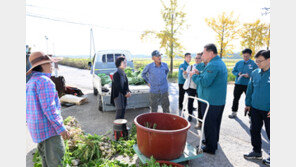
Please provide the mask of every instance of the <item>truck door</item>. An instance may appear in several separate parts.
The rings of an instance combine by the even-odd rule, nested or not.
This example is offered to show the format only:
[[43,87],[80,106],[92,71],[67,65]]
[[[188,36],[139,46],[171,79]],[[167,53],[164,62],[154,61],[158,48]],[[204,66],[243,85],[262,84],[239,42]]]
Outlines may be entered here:
[[128,58],[125,54],[121,54],[117,53],[119,54],[115,54],[115,61],[118,57],[123,56],[126,58],[127,62],[127,67],[131,67],[133,70],[134,66],[133,63],[130,58],[129,56]]
[[90,73],[93,74],[94,69],[95,65],[96,55],[95,53],[91,62],[92,66],[90,68]]
[[104,74],[109,75],[111,73],[116,71],[115,61],[114,56],[114,54],[110,54],[110,53],[108,54],[104,54],[103,53],[101,62],[96,62],[96,66],[95,71],[96,74],[101,73],[106,73]]

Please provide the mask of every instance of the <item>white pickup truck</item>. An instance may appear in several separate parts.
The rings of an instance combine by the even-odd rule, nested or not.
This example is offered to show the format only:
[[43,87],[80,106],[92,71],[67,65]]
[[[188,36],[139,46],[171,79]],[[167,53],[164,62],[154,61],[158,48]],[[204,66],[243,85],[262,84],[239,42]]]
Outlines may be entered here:
[[[93,77],[93,85],[94,95],[97,95],[98,109],[103,112],[106,111],[112,111],[116,108],[110,103],[111,91],[111,84],[106,84],[102,86],[101,79],[97,74],[103,73],[110,76],[110,79],[114,73],[117,69],[115,65],[115,61],[117,57],[121,56],[125,56],[127,60],[127,66],[133,68],[134,68],[133,62],[131,58],[131,52],[124,50],[105,50],[96,52],[93,58],[92,62],[89,62],[89,66],[91,66],[91,73]],[[129,85],[129,88],[132,94],[132,95],[127,101],[127,109],[132,109],[149,107],[149,89],[148,85]]]

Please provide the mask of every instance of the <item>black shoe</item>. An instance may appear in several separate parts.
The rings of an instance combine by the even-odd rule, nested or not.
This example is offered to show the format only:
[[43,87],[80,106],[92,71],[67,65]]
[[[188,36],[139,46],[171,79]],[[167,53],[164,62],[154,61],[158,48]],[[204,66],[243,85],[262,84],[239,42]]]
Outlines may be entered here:
[[188,118],[189,123],[190,122],[192,121],[192,117],[190,115]]
[[270,157],[266,159],[263,159],[263,164],[266,164],[264,165],[270,166]]
[[[201,146],[201,150],[202,149],[204,153],[206,153],[210,154],[215,155],[215,151],[213,151],[209,150],[206,146]],[[196,147],[198,152],[199,146],[198,144]]]
[[204,140],[202,140],[202,144],[206,145],[206,141]]
[[[203,141],[202,139],[202,144],[205,145],[206,145],[206,143],[205,138]],[[218,148],[214,149],[217,150],[217,149]]]
[[258,153],[257,153],[253,151],[248,154],[244,154],[244,158],[249,160],[254,159],[256,159],[261,160],[262,158],[262,152]]

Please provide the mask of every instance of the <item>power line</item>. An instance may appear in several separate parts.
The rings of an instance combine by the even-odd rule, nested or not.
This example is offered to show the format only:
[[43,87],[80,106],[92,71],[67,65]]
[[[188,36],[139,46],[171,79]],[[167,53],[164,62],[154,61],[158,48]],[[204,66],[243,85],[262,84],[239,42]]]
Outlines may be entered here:
[[126,29],[120,28],[116,28],[103,26],[95,24],[89,23],[85,23],[81,22],[73,21],[66,19],[62,18],[58,18],[50,17],[42,15],[30,13],[31,12],[26,12],[26,16],[33,17],[41,19],[45,19],[48,20],[61,22],[73,24],[85,26],[96,27],[103,29],[112,30],[124,31],[129,32],[141,32],[143,31],[133,30]]
[[59,18],[52,18],[40,15],[36,15],[28,12],[26,12],[26,16],[28,16],[38,18],[50,20],[55,21],[63,22],[73,24],[75,24],[89,26],[93,26],[95,25],[84,23],[71,21]]

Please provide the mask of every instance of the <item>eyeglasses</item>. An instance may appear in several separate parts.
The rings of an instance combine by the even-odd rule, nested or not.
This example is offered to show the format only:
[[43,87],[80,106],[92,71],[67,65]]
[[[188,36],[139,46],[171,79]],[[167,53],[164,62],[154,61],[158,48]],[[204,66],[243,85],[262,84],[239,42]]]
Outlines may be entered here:
[[255,61],[258,65],[259,64],[265,61],[266,60],[257,60]]

